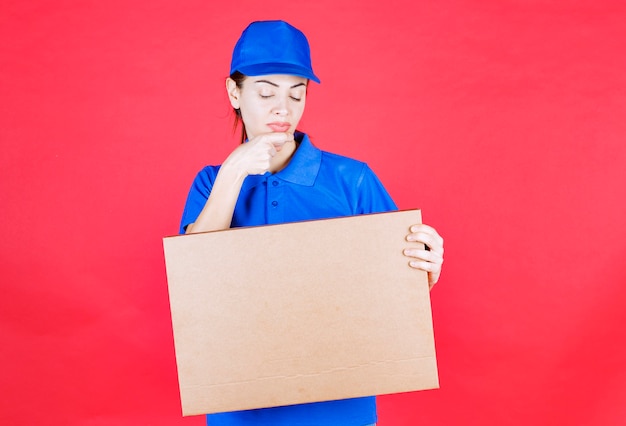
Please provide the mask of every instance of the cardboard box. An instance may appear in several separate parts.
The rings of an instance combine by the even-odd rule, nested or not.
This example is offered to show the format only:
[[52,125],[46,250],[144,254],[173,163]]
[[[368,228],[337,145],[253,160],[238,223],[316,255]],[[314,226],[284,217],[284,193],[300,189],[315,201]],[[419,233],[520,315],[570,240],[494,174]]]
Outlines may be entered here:
[[325,220],[246,228],[164,238],[164,246],[183,415],[191,415],[276,406],[438,388],[438,381],[427,274],[409,267],[402,250],[411,245],[405,239],[410,225],[421,222],[420,210],[413,210]]

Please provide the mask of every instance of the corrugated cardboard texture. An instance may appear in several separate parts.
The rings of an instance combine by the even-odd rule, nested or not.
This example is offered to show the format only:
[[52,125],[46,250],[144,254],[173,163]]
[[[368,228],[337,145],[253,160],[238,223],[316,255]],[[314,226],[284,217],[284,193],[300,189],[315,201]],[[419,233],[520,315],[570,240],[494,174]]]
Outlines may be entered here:
[[436,388],[438,381],[427,276],[425,272],[412,269],[402,251],[412,244],[405,240],[410,224],[421,223],[420,210],[407,211],[223,231],[164,238],[164,245],[183,414],[188,415],[267,407]]

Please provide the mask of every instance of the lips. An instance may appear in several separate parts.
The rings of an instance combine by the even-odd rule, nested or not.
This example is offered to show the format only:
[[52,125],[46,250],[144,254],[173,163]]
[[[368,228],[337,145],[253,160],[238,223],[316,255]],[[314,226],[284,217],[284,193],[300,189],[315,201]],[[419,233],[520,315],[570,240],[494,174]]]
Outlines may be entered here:
[[268,126],[272,131],[277,132],[287,132],[290,128],[291,127],[290,123],[284,122],[272,122],[274,123],[269,123]]

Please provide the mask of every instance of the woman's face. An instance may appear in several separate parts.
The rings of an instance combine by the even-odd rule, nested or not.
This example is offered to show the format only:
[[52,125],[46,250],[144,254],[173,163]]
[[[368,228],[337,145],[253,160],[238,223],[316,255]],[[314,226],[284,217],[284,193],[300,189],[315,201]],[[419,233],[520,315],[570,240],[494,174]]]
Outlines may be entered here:
[[227,88],[231,104],[235,109],[239,109],[249,140],[263,133],[278,132],[294,132],[304,112],[308,79],[301,77],[279,74],[281,75],[268,75],[252,77],[246,77],[240,89],[231,78],[227,79]]

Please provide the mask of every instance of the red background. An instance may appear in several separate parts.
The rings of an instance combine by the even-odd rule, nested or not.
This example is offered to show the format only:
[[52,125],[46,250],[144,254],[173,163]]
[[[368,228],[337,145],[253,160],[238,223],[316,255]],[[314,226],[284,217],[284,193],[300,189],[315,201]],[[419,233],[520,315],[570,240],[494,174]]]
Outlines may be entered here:
[[304,30],[312,44],[314,65],[323,84],[311,86],[303,126],[321,148],[365,160],[376,171],[401,208],[422,208],[425,220],[446,238],[446,262],[441,280],[432,293],[441,389],[379,398],[380,425],[617,425],[626,423],[626,357],[625,338],[626,170],[626,7],[622,1],[397,1],[240,2],[215,4],[205,1],[3,1],[0,7],[0,168],[1,374],[0,424],[116,425],[201,425],[203,417],[181,418],[161,238],[176,233],[187,190],[196,172],[206,163],[219,163],[237,143],[223,85],[235,40],[250,20],[283,18]]

